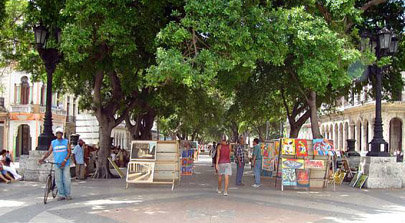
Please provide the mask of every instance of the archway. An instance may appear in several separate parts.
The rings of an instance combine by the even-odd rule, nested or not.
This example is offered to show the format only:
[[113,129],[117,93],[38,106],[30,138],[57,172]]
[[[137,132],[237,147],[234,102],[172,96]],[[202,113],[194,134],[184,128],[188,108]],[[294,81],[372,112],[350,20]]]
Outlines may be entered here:
[[29,155],[29,151],[31,151],[31,140],[30,129],[29,125],[25,124],[23,124],[18,127],[16,141],[16,152],[15,156],[18,157],[20,157],[20,155]]
[[364,144],[365,151],[369,151],[370,136],[369,131],[369,124],[368,120],[365,120],[363,126],[365,138],[365,146]]
[[343,151],[347,151],[347,139],[349,139],[349,126],[348,122],[345,122],[344,127],[344,136],[343,145],[344,145],[343,147]]
[[401,151],[402,151],[402,123],[401,119],[397,118],[393,118],[390,122],[389,140],[390,152],[392,153],[398,150]]

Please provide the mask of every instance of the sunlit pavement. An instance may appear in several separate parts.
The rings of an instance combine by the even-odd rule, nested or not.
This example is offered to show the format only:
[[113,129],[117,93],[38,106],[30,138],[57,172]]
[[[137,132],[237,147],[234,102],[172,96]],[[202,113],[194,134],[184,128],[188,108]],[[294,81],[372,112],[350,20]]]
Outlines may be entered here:
[[[73,201],[57,201],[51,198],[47,205],[42,204],[43,184],[32,182],[20,182],[7,185],[0,183],[0,222],[139,222],[270,222],[405,222],[405,190],[363,190],[351,188],[345,184],[336,188],[335,192],[330,188],[323,190],[308,191],[286,190],[282,192],[274,187],[274,181],[263,179],[263,186],[257,189],[250,187],[253,182],[253,178],[250,167],[246,166],[244,182],[246,186],[237,188],[234,183],[236,177],[232,175],[228,198],[216,193],[216,177],[211,166],[209,157],[201,157],[199,161],[195,166],[195,172],[193,176],[183,177],[180,185],[172,192],[170,186],[142,185],[130,185],[129,189],[125,189],[125,180],[118,179],[104,180],[89,180],[82,182],[73,181],[72,188]],[[233,174],[237,173],[234,168]]]

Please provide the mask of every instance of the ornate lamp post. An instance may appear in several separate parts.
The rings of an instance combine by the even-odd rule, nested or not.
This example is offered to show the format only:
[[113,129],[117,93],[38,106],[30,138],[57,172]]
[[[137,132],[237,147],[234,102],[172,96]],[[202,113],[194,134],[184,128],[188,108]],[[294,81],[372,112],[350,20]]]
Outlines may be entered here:
[[[382,96],[382,82],[383,68],[379,67],[376,65],[372,65],[369,69],[376,77],[375,95],[376,95],[375,121],[374,128],[374,136],[371,142],[371,150],[367,154],[367,156],[376,156],[381,157],[390,156],[388,152],[388,143],[384,140],[383,135],[383,128],[381,112],[382,108],[381,104]],[[380,60],[384,56],[390,55],[394,54],[397,50],[398,46],[398,39],[391,31],[386,28],[383,28],[377,32],[377,36],[371,37],[371,42],[370,40],[372,50],[376,55],[377,59]]]
[[[41,26],[34,27],[35,39],[37,47],[38,52],[45,65],[47,74],[47,80],[46,103],[46,109],[44,121],[44,129],[38,138],[38,145],[37,150],[47,150],[51,142],[55,137],[52,130],[52,113],[51,109],[52,101],[52,76],[61,57],[57,49],[53,48],[46,48],[45,45],[50,36],[50,34],[44,26],[40,25]],[[54,32],[56,41],[60,42],[60,30],[57,30]]]

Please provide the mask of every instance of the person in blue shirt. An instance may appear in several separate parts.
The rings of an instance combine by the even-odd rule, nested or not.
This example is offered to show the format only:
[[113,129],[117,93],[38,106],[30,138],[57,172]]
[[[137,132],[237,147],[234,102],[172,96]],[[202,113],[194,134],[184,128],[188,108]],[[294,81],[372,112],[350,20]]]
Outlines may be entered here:
[[85,171],[84,152],[84,142],[81,138],[80,140],[79,138],[78,143],[74,148],[73,151],[73,159],[75,166],[76,175],[76,179],[83,180],[85,179]]
[[254,168],[255,184],[252,185],[252,186],[257,188],[261,186],[261,178],[260,180],[261,175],[262,157],[261,150],[259,142],[259,139],[255,138],[253,144],[254,145],[253,152],[253,158],[252,160]]
[[65,200],[71,200],[71,181],[70,168],[70,164],[69,159],[70,161],[71,150],[70,145],[68,140],[63,138],[63,128],[56,128],[56,139],[52,141],[49,150],[44,154],[43,158],[38,161],[41,165],[47,157],[53,153],[55,166],[55,180],[58,190],[58,201]]

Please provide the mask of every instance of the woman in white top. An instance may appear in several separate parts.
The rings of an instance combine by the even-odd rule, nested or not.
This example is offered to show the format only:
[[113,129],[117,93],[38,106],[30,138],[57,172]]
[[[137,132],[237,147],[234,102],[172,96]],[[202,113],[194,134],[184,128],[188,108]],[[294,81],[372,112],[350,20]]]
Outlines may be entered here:
[[7,162],[6,155],[6,150],[2,150],[0,153],[0,161],[3,165],[3,170],[4,170],[11,173],[13,176],[15,180],[21,180],[22,178],[22,176],[17,173],[15,168],[11,166],[10,167],[10,162]]

